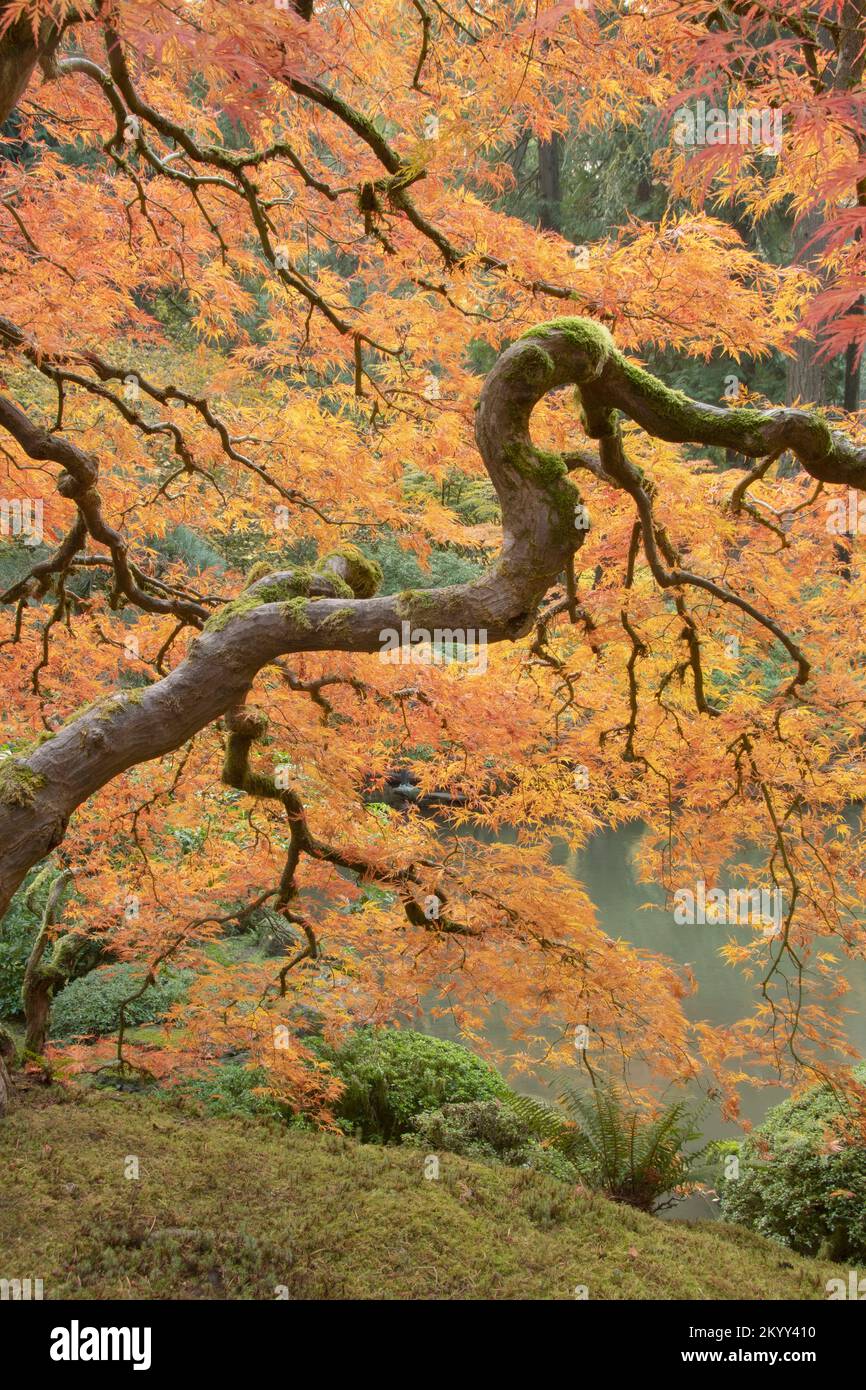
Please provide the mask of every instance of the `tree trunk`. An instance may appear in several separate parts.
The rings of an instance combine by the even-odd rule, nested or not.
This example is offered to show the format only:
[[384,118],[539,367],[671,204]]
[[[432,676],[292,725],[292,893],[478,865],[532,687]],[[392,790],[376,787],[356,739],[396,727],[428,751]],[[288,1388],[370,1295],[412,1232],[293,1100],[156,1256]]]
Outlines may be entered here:
[[[75,941],[70,935],[56,943],[51,960],[45,965],[43,959],[52,928],[55,924],[64,890],[72,875],[70,869],[63,869],[51,884],[40,924],[40,928],[26,964],[22,990],[26,1023],[25,1054],[36,1057],[42,1056],[47,1038],[52,1000],[56,989],[60,988],[71,978],[75,952]],[[28,900],[34,889],[32,884],[28,892]]]
[[[847,411],[854,412],[858,411],[860,406],[860,389],[861,363],[858,359],[857,348],[855,344],[850,344],[846,350],[845,365],[844,394],[844,407]],[[863,314],[864,302],[862,295],[857,304],[857,312]]]
[[47,1038],[51,1007],[54,990],[52,983],[44,975],[37,973],[25,995],[26,1030],[24,1047],[25,1053],[29,1056],[39,1057],[43,1054]]
[[[839,92],[861,92],[866,60],[863,39],[863,0],[844,0],[839,17],[838,45],[838,62],[832,86]],[[849,344],[844,357],[843,405],[847,411],[858,411],[860,403],[860,364],[853,344]],[[866,208],[866,178],[859,178],[856,187],[856,198],[859,208]],[[866,156],[866,142],[861,134],[856,137],[860,161]],[[851,311],[858,316],[864,312],[864,297],[860,296]],[[854,241],[861,241],[861,231],[859,227],[854,231]]]
[[[861,391],[860,387],[862,361],[858,359],[857,345],[852,343],[847,348],[845,360],[844,391],[843,403],[846,410],[856,412],[860,407]],[[857,204],[862,209],[866,209],[866,178],[857,181]],[[854,306],[854,313],[861,317],[866,311],[866,296],[861,295]],[[861,140],[858,144],[858,151],[861,157],[866,157],[866,141]],[[854,234],[856,242],[862,241],[862,232],[858,226]]]
[[562,137],[558,132],[553,134],[549,141],[538,141],[539,213],[539,226],[545,230],[562,231],[561,181],[562,159]]
[[10,1070],[15,1050],[13,1041],[10,1034],[0,1024],[0,1119],[6,1114],[11,1104],[12,1092],[12,1084]]
[[[0,39],[0,126],[4,123],[15,108],[26,89],[38,62],[49,67],[62,32],[48,21],[43,21],[35,38],[28,16],[24,16],[9,27]],[[0,22],[10,6],[0,0]]]
[[[827,400],[826,363],[816,361],[816,345],[812,340],[799,338],[794,344],[795,356],[788,361],[786,377],[786,404],[805,403],[824,404]],[[820,228],[822,221],[820,214],[812,211],[800,220],[793,230],[792,262],[813,269],[814,248],[806,249],[806,245]]]

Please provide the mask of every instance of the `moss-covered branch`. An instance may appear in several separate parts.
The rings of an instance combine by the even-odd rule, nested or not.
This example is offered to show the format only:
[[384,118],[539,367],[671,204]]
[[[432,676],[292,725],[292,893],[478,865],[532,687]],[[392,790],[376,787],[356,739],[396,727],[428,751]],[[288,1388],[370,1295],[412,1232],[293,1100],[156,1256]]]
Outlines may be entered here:
[[[808,678],[808,661],[773,619],[731,591],[683,568],[654,516],[652,488],[622,453],[619,418],[622,412],[659,438],[727,446],[754,457],[790,449],[816,479],[866,487],[866,451],[830,429],[818,412],[786,410],[738,411],[692,402],[627,361],[604,327],[576,317],[540,325],[504,351],[485,381],[476,410],[476,440],[502,510],[502,551],[493,565],[471,583],[428,590],[422,595],[378,595],[381,574],[356,546],[341,546],[313,568],[251,575],[243,593],[212,616],[182,662],[163,679],[142,690],[138,700],[107,701],[82,714],[30,753],[0,764],[0,913],[27,871],[62,840],[68,819],[76,807],[124,770],[174,750],[220,716],[243,705],[257,672],[283,654],[317,651],[373,652],[381,650],[383,630],[399,629],[404,617],[422,608],[425,628],[484,630],[488,644],[513,640],[531,631],[544,596],[568,570],[585,533],[574,523],[581,498],[570,475],[578,468],[624,488],[634,500],[650,570],[662,589],[696,586],[751,616],[781,641],[797,664],[797,683]],[[598,454],[587,448],[560,457],[535,444],[528,428],[535,405],[549,392],[568,386],[578,389],[586,431],[598,440]],[[242,789],[271,796],[272,780],[248,767],[252,739],[238,729],[230,748],[228,773]],[[694,631],[685,640],[699,706],[701,698],[700,653]],[[569,608],[577,615],[576,595],[569,594]],[[685,633],[689,614],[681,610]]]

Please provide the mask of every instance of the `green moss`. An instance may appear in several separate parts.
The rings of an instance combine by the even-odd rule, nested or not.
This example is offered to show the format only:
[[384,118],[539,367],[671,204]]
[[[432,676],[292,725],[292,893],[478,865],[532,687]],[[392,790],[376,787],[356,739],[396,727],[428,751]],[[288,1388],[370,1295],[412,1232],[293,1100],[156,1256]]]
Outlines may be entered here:
[[50,964],[51,969],[59,973],[65,983],[70,968],[74,963],[82,948],[83,940],[80,935],[70,932],[57,940],[52,955]]
[[14,758],[7,758],[0,761],[0,802],[15,805],[30,805],[34,802],[37,791],[45,784],[45,778],[30,768],[21,760]]
[[739,435],[742,443],[750,443],[760,448],[761,440],[751,434],[765,423],[765,413],[756,409],[738,407],[726,411],[721,415],[716,415],[688,398],[683,392],[671,389],[650,373],[625,359],[621,354],[617,353],[617,365],[632,384],[662,413],[673,427],[688,436],[699,434],[708,444],[725,444],[730,440],[732,428]]
[[348,580],[348,595],[360,598],[368,598],[373,596],[381,586],[383,578],[383,572],[379,563],[368,557],[355,544],[347,543],[330,552],[328,557],[337,556],[344,560],[349,567]]
[[63,722],[63,727],[67,727],[81,719],[88,714],[95,713],[98,719],[107,720],[130,705],[137,705],[141,703],[145,692],[145,688],[132,688],[91,702],[81,707],[68,716]]
[[558,317],[528,329],[520,336],[521,340],[546,336],[552,332],[560,333],[589,355],[594,368],[599,368],[616,349],[612,336],[604,326],[586,318],[578,317]]
[[[359,131],[364,129],[369,139],[377,144],[381,143],[382,137],[374,121],[359,111],[352,110],[352,126]],[[344,108],[348,111],[348,107]]]
[[305,595],[309,594],[313,573],[305,568],[294,571],[291,579],[285,580],[276,580],[270,583],[259,583],[254,592],[256,606],[268,603],[279,602],[294,596]]
[[303,595],[284,602],[283,611],[287,619],[296,625],[309,630],[312,626],[307,611],[308,600]]
[[422,615],[424,611],[435,606],[435,601],[427,590],[408,589],[396,594],[395,603],[398,614],[403,618],[410,619],[415,616]]
[[248,765],[249,751],[252,740],[239,734],[230,734],[227,740],[222,772],[222,780],[228,785],[239,789],[243,788]]
[[226,604],[210,617],[204,626],[203,632],[215,632],[223,630],[230,621],[251,611],[264,604],[286,600],[308,593],[313,573],[309,567],[299,567],[292,572],[291,578],[262,583],[257,580],[255,589],[247,589],[235,599]]
[[576,526],[576,507],[582,503],[581,495],[577,487],[571,480],[566,478],[561,480],[556,488],[551,490],[550,499],[556,510],[564,530],[564,534],[569,537],[576,543],[581,538],[581,532]]
[[[805,1258],[730,1223],[662,1221],[527,1169],[496,1166],[441,1152],[438,1180],[425,1181],[423,1150],[362,1144],[342,1135],[303,1132],[274,1120],[204,1114],[195,1102],[152,1093],[106,1094],[97,1089],[43,1089],[3,1120],[4,1158],[0,1245],[13,1272],[39,1272],[46,1299],[273,1300],[280,1286],[292,1300],[421,1299],[573,1302],[578,1285],[594,1300],[826,1299],[826,1280],[848,1272],[826,1261]],[[140,1181],[107,1180],[130,1152],[141,1157]],[[275,1200],[280,1193],[303,1194],[303,1200]]]
[[579,388],[575,388],[575,396],[579,409],[581,421],[584,431],[588,438],[598,439],[615,435],[617,424],[617,413],[615,409],[602,405],[585,402]]
[[549,487],[568,474],[564,460],[560,454],[539,449],[530,444],[513,441],[504,446],[503,453],[506,461],[511,464],[520,475],[538,482]]
[[321,622],[320,626],[325,629],[337,629],[345,625],[352,616],[353,610],[347,607],[342,607],[327,615]]
[[541,388],[552,378],[556,366],[551,355],[539,345],[528,343],[521,351],[510,359],[507,365],[506,375],[509,379],[525,383],[533,388]]
[[504,447],[504,456],[520,475],[532,480],[544,488],[548,499],[559,519],[562,536],[575,542],[579,534],[575,527],[575,508],[581,501],[580,493],[568,476],[568,471],[563,457],[559,454],[539,449],[534,446],[514,441]]
[[244,779],[243,790],[249,795],[262,798],[279,798],[280,792],[273,778],[249,768]]
[[832,431],[824,413],[822,410],[817,410],[810,413],[811,422],[816,427],[821,437],[824,447],[823,456],[831,452],[834,446]]
[[[307,598],[315,581],[326,581],[335,597],[355,598],[358,592],[339,575],[323,568],[319,567],[301,566],[294,567],[290,577],[267,582],[268,566],[260,573],[260,566],[254,566],[247,578],[247,586],[242,594],[216,611],[204,625],[203,632],[217,632],[222,630],[235,618],[243,615],[264,604],[281,602],[292,604],[294,600]],[[350,573],[362,589],[381,583],[381,571],[374,561],[368,561],[356,547],[348,545],[331,554],[338,554],[351,565]],[[297,621],[302,609],[298,607],[290,611]]]
[[145,691],[141,688],[127,690],[96,703],[92,708],[97,712],[98,718],[105,720],[110,718],[115,714],[132,705],[140,705]]
[[245,577],[244,588],[248,588],[254,583],[272,571],[273,567],[269,562],[264,560],[258,562],[252,566]]
[[246,594],[231,601],[215,612],[204,625],[203,632],[210,633],[221,631],[235,618],[251,611],[266,601],[257,594]]
[[357,198],[358,208],[361,213],[368,213],[380,210],[373,182],[362,182],[359,188]]
[[339,575],[330,570],[323,570],[318,573],[318,577],[326,580],[333,589],[333,597],[355,598],[356,594],[351,585]]
[[255,740],[250,734],[233,732],[228,737],[222,772],[222,782],[251,796],[265,798],[279,798],[280,792],[273,777],[255,770],[249,762],[250,747]]

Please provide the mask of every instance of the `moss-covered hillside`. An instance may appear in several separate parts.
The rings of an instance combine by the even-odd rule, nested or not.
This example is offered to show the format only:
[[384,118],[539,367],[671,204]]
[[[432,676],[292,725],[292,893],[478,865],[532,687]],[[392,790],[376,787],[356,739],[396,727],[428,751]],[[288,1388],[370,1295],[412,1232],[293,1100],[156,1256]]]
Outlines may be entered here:
[[[712,1223],[692,1225],[659,1221],[525,1170],[486,1166],[442,1153],[439,1180],[425,1179],[423,1152],[365,1145],[340,1137],[303,1133],[252,1121],[206,1117],[192,1109],[130,1094],[53,1091],[32,1095],[0,1125],[0,1267],[8,1276],[42,1278],[46,1298],[271,1298],[574,1299],[577,1286],[586,1286],[590,1299],[822,1299],[836,1266],[799,1258],[740,1228]],[[138,1179],[125,1177],[130,1158],[138,1158]]]

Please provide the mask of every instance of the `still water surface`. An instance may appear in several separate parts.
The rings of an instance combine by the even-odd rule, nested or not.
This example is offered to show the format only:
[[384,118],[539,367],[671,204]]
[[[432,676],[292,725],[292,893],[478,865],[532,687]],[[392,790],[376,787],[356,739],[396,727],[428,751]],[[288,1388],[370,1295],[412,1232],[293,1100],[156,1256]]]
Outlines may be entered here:
[[[755,1004],[755,984],[746,980],[740,970],[726,964],[717,952],[727,939],[742,932],[744,940],[754,936],[750,927],[676,924],[671,909],[665,909],[662,889],[636,880],[631,857],[642,832],[638,824],[612,830],[599,831],[579,854],[570,854],[563,844],[554,856],[584,885],[596,908],[600,928],[610,937],[627,939],[642,948],[653,950],[681,964],[689,963],[699,986],[696,994],[682,1002],[688,1018],[725,1026],[751,1014]],[[866,961],[845,961],[845,973],[851,988],[843,1003],[850,1011],[845,1017],[846,1034],[860,1056],[866,1055]],[[743,1090],[742,1114],[754,1123],[760,1123],[769,1108],[786,1097],[782,1087],[750,1087]],[[577,1066],[569,1071],[552,1071],[548,1084],[520,1075],[517,1088],[552,1098],[562,1084],[577,1085],[582,1077]],[[741,1137],[740,1126],[723,1122],[716,1108],[707,1108],[701,1124],[706,1138]],[[692,1197],[668,1213],[682,1219],[705,1219],[716,1211],[704,1198]],[[505,1008],[489,1023],[488,1034],[492,1043],[506,1050],[510,1043]],[[459,1033],[452,1018],[432,1019],[428,1016],[422,1026],[439,1036],[459,1040]],[[647,902],[659,904],[660,911],[641,910]],[[697,1082],[693,1091],[696,1099],[704,1095]],[[721,887],[733,886],[733,880],[721,880]]]

